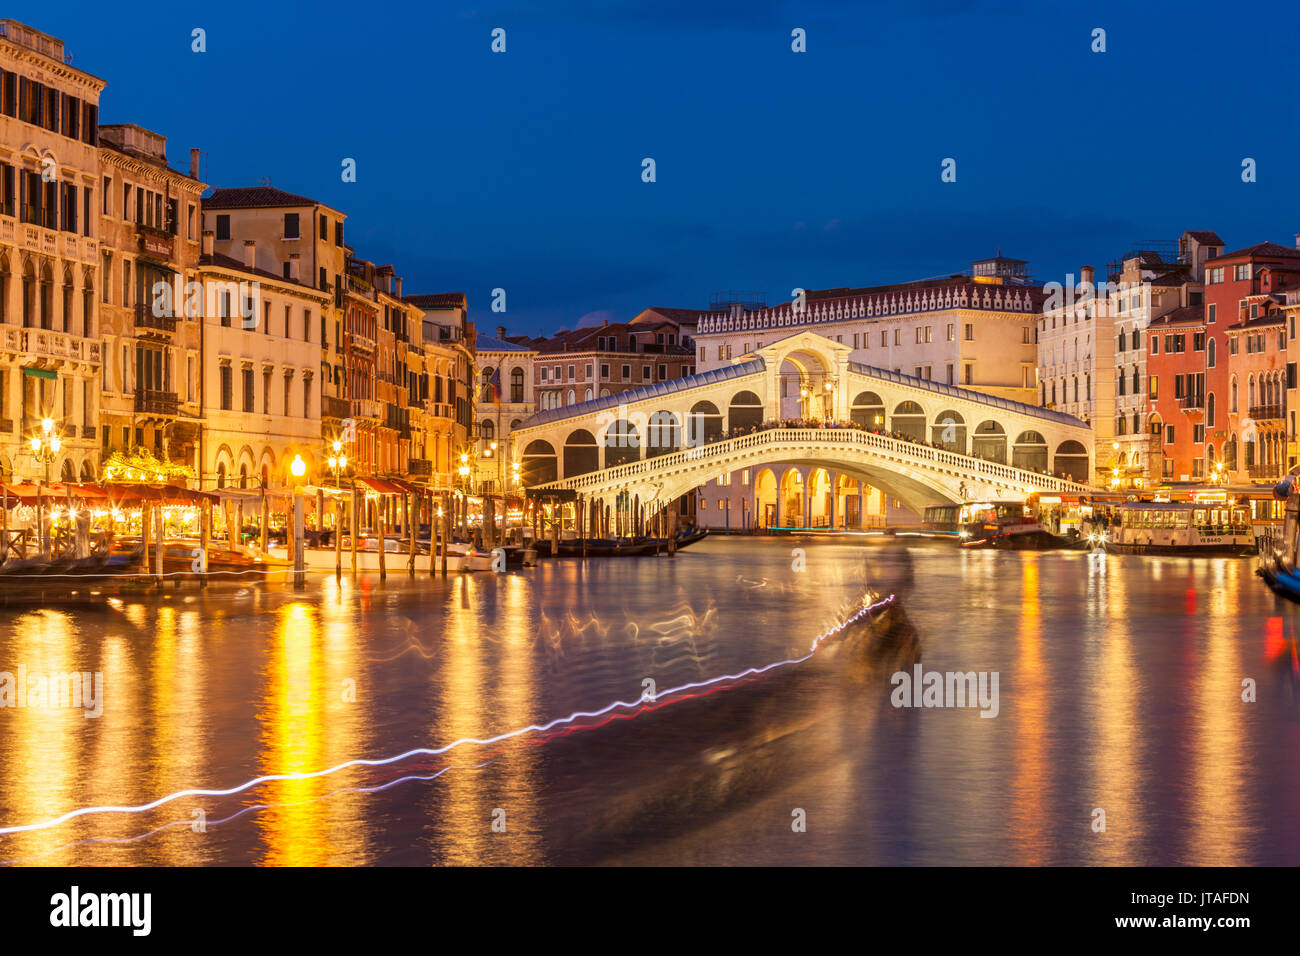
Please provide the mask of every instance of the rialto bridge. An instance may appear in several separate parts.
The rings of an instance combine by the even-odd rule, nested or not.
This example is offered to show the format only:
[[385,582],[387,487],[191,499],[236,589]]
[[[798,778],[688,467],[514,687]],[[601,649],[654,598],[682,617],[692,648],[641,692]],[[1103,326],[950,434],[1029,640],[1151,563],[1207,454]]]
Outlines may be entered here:
[[[535,414],[512,432],[515,449],[521,449],[524,484],[531,488],[572,489],[589,501],[636,500],[650,512],[697,487],[743,467],[773,463],[824,466],[876,487],[919,513],[927,506],[983,498],[1014,501],[1035,493],[1085,493],[1092,468],[1092,431],[1081,421],[1063,413],[849,361],[850,347],[804,331],[773,343],[727,367]],[[796,368],[800,383],[798,424],[782,423],[781,366]]]

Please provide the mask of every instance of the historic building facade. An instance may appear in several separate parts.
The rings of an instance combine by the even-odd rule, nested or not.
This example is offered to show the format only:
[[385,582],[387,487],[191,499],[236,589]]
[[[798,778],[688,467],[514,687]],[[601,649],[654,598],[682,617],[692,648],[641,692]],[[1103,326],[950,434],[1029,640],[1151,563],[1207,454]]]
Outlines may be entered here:
[[[972,263],[971,275],[871,287],[805,291],[802,297],[775,307],[750,308],[740,304],[700,314],[696,327],[697,371],[725,366],[790,333],[809,329],[851,347],[854,361],[916,377],[956,385],[1023,402],[1037,402],[1035,332],[1045,293],[1027,277],[1026,262],[1000,256]],[[782,369],[787,414],[798,415],[800,392],[820,389],[824,383],[810,381],[795,367]]]
[[101,336],[103,347],[100,441],[103,456],[144,446],[157,458],[199,468],[199,398],[202,356],[201,312],[184,306],[198,303],[186,290],[200,256],[201,194],[207,186],[197,179],[193,150],[189,176],[168,167],[165,137],[134,125],[104,125],[100,131],[102,198],[98,211],[102,267]]
[[31,479],[43,474],[43,465],[34,459],[28,443],[46,417],[54,420],[61,446],[50,468],[52,478],[92,478],[99,463],[98,418],[102,348],[99,336],[100,256],[97,232],[100,195],[98,105],[105,81],[68,65],[62,41],[12,20],[0,20],[0,478]]
[[199,407],[205,424],[201,441],[200,488],[282,487],[292,483],[291,465],[296,456],[304,460],[306,480],[323,482],[330,477],[322,437],[318,376],[320,363],[319,316],[333,298],[328,291],[315,289],[257,267],[255,245],[249,240],[243,261],[212,251],[212,234],[204,233],[204,250],[195,273],[203,293],[204,368]]
[[512,463],[519,460],[521,450],[514,447],[511,435],[535,410],[534,383],[534,365],[537,354],[535,349],[507,340],[505,327],[498,327],[496,337],[478,336],[476,343],[478,390],[475,412],[477,421],[476,442],[479,487],[485,491],[512,490]]

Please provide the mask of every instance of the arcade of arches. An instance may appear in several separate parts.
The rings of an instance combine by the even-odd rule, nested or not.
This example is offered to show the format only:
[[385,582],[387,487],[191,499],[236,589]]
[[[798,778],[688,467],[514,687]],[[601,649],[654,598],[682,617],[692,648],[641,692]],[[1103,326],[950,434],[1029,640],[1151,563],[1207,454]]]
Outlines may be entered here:
[[743,531],[773,528],[818,528],[850,530],[881,528],[887,524],[919,524],[920,518],[878,489],[851,477],[823,467],[778,464],[740,469],[697,488],[696,521],[703,527]]

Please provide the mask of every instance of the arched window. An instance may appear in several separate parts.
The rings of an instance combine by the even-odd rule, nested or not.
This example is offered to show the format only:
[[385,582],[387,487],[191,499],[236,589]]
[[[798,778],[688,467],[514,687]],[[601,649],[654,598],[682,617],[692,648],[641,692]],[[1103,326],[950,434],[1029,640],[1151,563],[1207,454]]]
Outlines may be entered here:
[[482,439],[490,441],[495,438],[495,430],[493,421],[489,419],[482,420],[480,428],[480,434]]
[[1208,343],[1207,364],[1207,368],[1214,368],[1216,363],[1216,346],[1215,339],[1210,338]]
[[510,402],[514,403],[522,403],[524,400],[524,373],[522,368],[516,367],[510,372],[511,392]]
[[1209,393],[1207,400],[1207,427],[1213,427],[1215,424],[1215,397],[1213,393]]
[[1238,390],[1235,376],[1231,379],[1230,386],[1230,399],[1229,412],[1235,414],[1238,410]]

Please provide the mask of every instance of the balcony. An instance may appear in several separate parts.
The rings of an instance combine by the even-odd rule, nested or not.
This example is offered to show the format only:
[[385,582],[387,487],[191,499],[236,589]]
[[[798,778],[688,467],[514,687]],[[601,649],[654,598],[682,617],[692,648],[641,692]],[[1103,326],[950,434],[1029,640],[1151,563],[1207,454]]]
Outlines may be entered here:
[[158,315],[154,313],[152,307],[143,303],[137,303],[134,307],[134,324],[135,328],[147,334],[156,333],[174,333],[177,325],[177,318],[173,315]]
[[149,257],[165,261],[173,258],[175,244],[173,235],[166,231],[142,224],[136,224],[139,252]]
[[97,436],[96,428],[92,425],[82,425],[80,433],[80,437],[84,440],[94,440]]
[[354,332],[347,332],[347,342],[350,348],[355,350],[367,352],[373,354],[376,347],[374,339]]
[[351,399],[351,417],[369,419],[376,419],[380,418],[379,402],[373,399]]
[[432,460],[412,458],[408,460],[408,471],[410,475],[417,476],[428,476],[432,474]]
[[341,421],[351,416],[352,409],[348,399],[329,396],[322,396],[322,405],[321,410],[322,418],[335,419]]
[[1280,480],[1283,475],[1284,467],[1282,464],[1256,464],[1247,466],[1246,470],[1249,476],[1253,480]]
[[1282,421],[1284,418],[1284,410],[1282,405],[1278,404],[1272,404],[1268,405],[1253,405],[1249,407],[1248,412],[1249,418],[1256,422],[1275,421]]
[[179,398],[175,392],[157,390],[137,389],[134,395],[134,412],[143,414],[173,417],[178,413]]
[[1203,410],[1205,406],[1205,398],[1204,394],[1193,394],[1183,396],[1178,399],[1179,406],[1183,411],[1194,410]]
[[100,365],[102,344],[96,340],[46,329],[0,326],[4,333],[0,341],[0,349],[17,353],[25,353],[24,363],[33,362],[44,365],[64,363],[84,363]]

